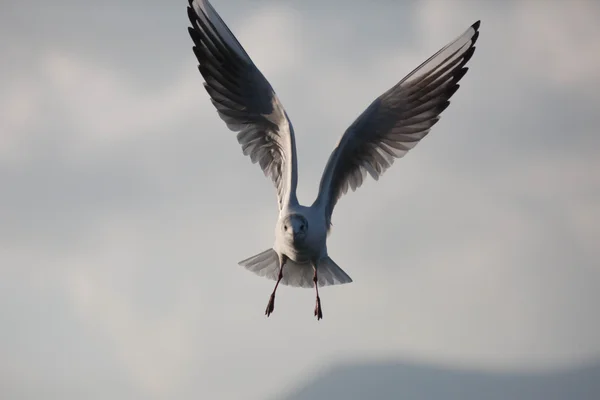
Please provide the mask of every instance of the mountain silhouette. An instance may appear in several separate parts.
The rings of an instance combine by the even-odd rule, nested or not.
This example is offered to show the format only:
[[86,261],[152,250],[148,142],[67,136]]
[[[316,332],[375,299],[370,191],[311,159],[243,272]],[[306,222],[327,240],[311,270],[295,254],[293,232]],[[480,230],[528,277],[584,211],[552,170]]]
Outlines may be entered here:
[[287,395],[279,398],[285,400],[525,400],[600,400],[600,364],[556,371],[535,373],[511,373],[456,369],[404,363],[367,363],[336,366]]

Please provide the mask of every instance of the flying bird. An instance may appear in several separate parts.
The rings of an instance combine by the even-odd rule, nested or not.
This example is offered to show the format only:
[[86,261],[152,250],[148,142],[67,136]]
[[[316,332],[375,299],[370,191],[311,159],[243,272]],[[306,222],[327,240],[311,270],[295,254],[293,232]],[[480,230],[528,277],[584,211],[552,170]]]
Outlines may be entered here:
[[352,282],[351,277],[328,256],[327,239],[331,226],[332,213],[337,202],[349,189],[353,191],[360,187],[368,174],[376,180],[391,166],[396,158],[402,157],[427,135],[449,104],[449,100],[459,87],[459,82],[469,69],[465,66],[473,55],[479,34],[480,21],[475,22],[464,33],[437,52],[390,89],[375,99],[344,133],[329,158],[322,175],[316,200],[309,207],[299,204],[296,194],[298,171],[294,130],[285,110],[271,86],[208,0],[190,0],[187,10],[191,25],[188,29],[205,87],[218,114],[230,130],[235,132],[244,154],[250,157],[252,163],[258,163],[265,175],[271,179],[276,189],[279,212],[273,247],[238,263],[256,274],[276,281],[265,312],[267,317],[274,311],[276,290],[279,284],[315,289],[316,299],[314,314],[319,321],[323,316],[318,287]]

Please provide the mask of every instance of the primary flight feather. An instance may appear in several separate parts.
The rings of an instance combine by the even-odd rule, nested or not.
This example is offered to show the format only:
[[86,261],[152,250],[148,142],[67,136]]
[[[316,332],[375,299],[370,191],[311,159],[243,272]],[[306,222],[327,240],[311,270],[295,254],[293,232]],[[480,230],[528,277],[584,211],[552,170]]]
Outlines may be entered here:
[[329,158],[322,176],[316,201],[309,207],[299,204],[296,196],[297,178],[297,166],[294,130],[283,106],[269,83],[259,70],[208,0],[190,0],[188,15],[192,25],[188,30],[194,44],[193,50],[199,63],[199,70],[204,79],[204,85],[217,112],[229,129],[237,133],[237,139],[243,151],[272,181],[276,189],[279,208],[279,218],[276,224],[274,246],[239,263],[257,274],[277,281],[265,312],[268,317],[273,311],[276,290],[279,284],[302,287],[314,287],[316,292],[315,317],[322,319],[322,309],[318,290],[319,286],[348,283],[353,281],[327,254],[326,242],[334,206],[349,189],[355,190],[361,186],[368,173],[376,180],[393,164],[395,159],[403,156],[428,134],[431,128],[438,120],[468,69],[466,65],[474,53],[480,22],[473,23],[463,34],[440,50],[386,92],[373,101],[345,132]]

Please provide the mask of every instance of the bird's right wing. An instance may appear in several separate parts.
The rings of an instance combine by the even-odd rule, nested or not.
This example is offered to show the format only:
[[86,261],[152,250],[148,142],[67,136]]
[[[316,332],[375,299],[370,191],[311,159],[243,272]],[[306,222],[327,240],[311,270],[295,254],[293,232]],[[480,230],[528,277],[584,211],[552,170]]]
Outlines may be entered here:
[[258,162],[265,175],[270,177],[276,187],[280,209],[292,198],[296,197],[297,173],[295,140],[292,126],[283,107],[270,84],[254,64],[246,52],[212,6],[208,0],[191,0],[187,12],[192,25],[188,30],[194,44],[193,50],[199,62],[199,70],[205,80],[204,86],[219,114],[230,130],[238,132],[237,139],[242,147],[244,154],[250,156],[252,163]]
[[459,37],[437,52],[393,87],[376,99],[354,122],[345,132],[337,146],[331,154],[320,182],[319,194],[314,204],[324,208],[326,219],[330,225],[333,210],[338,200],[350,187],[353,191],[361,186],[368,172],[375,180],[398,158],[402,157],[429,133],[430,129],[438,120],[442,111],[449,105],[449,100],[459,87],[458,83],[468,70],[466,64],[474,53],[480,22],[474,24]]

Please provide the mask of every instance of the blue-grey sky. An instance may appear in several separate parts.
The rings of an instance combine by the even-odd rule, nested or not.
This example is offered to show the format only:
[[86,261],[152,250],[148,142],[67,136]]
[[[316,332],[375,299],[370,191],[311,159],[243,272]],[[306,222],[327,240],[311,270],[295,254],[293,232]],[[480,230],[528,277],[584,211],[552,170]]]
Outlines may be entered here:
[[281,287],[275,312],[269,320],[262,315],[274,283],[245,271],[237,262],[271,246],[277,211],[274,189],[257,166],[251,164],[210,104],[191,49],[185,1],[25,2],[10,0],[1,5],[0,20],[0,302],[0,397],[10,399],[170,399],[174,398],[263,399],[280,394],[332,364],[349,360],[401,359],[482,370],[534,370],[576,365],[600,358],[600,156],[600,4],[591,1],[377,1],[373,2],[321,1],[213,0],[215,7],[277,91],[295,127],[300,166],[299,201],[312,203],[327,157],[344,130],[372,100],[478,19],[482,20],[480,39],[468,73],[453,101],[429,136],[376,182],[370,181],[338,202],[328,243],[329,254],[354,280],[353,284],[322,289],[324,321],[313,320],[313,291]]

